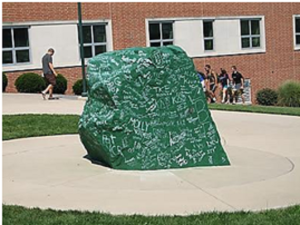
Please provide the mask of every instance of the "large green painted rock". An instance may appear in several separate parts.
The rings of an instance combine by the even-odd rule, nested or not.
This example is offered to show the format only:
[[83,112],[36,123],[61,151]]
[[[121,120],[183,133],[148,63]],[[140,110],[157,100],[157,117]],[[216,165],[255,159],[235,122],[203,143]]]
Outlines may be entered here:
[[101,54],[89,60],[88,67],[88,99],[79,123],[79,132],[82,142],[93,160],[101,162],[115,169],[136,170],[147,170],[204,166],[213,166],[230,165],[229,161],[220,143],[220,138],[210,114],[201,85],[192,61],[181,48],[173,46],[156,48],[133,48]]

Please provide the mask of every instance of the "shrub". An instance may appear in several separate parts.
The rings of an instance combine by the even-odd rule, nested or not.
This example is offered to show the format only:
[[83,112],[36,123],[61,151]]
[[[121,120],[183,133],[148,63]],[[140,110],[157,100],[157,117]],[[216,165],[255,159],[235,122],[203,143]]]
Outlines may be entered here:
[[73,92],[77,95],[81,95],[83,91],[83,81],[84,80],[80,79],[76,81],[72,88],[73,88]]
[[256,95],[256,99],[258,104],[261,105],[269,106],[273,106],[277,104],[278,95],[276,91],[273,90],[268,88],[264,88],[264,89],[258,91]]
[[53,93],[64,94],[67,89],[67,80],[63,75],[59,74],[58,75],[56,78],[56,86],[55,86],[53,91],[55,92]]
[[[83,91],[83,81],[84,80],[80,79],[76,81],[72,88],[73,88],[73,92],[77,95],[81,95]],[[86,80],[87,83],[85,84],[88,85],[88,81]],[[86,86],[87,90],[88,92],[88,86]]]
[[2,85],[3,91],[4,93],[8,84],[8,80],[6,75],[3,71],[3,78],[2,82],[3,86]]
[[15,85],[18,91],[18,92],[27,93],[38,93],[42,91],[46,87],[46,83],[44,79],[40,75],[33,73],[25,73],[18,77],[16,81],[15,80]]
[[280,106],[296,107],[300,107],[300,82],[290,80],[285,82],[279,87],[278,94],[278,102]]

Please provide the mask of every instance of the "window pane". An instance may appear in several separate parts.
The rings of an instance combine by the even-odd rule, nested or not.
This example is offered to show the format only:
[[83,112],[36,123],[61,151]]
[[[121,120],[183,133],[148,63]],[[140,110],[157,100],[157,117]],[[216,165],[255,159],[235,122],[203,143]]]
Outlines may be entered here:
[[249,20],[241,20],[241,35],[249,35],[250,34],[249,27]]
[[300,33],[300,18],[296,18],[296,33]]
[[260,38],[259,37],[256,37],[252,38],[252,47],[260,47]]
[[12,46],[12,40],[11,33],[11,29],[3,29],[3,48],[11,48]]
[[250,46],[250,38],[242,38],[242,48],[249,48]]
[[205,50],[213,50],[213,40],[206,40],[204,41],[205,43]]
[[94,38],[94,42],[106,42],[106,36],[105,25],[96,25],[98,26],[93,26]]
[[13,63],[13,60],[12,51],[3,51],[3,58],[2,56],[3,60],[3,64],[8,64]]
[[28,33],[28,29],[26,28],[17,28],[19,29],[14,29],[14,37],[15,47],[28,47],[29,45]]
[[163,39],[173,39],[173,28],[172,23],[163,23],[162,26]]
[[86,43],[91,43],[91,26],[84,26],[82,27],[83,31],[83,42]]
[[296,35],[296,44],[299,45],[300,45],[300,35]]
[[149,24],[150,40],[160,39],[160,33],[159,24]]
[[84,49],[84,58],[91,58],[92,56],[92,47],[90,46],[85,46]]
[[163,46],[173,45],[173,42],[163,42]]
[[257,20],[252,20],[251,23],[251,34],[255,35],[256,34],[260,34],[259,23],[259,21]]
[[153,47],[159,47],[160,46],[160,42],[156,42],[154,43],[150,43],[150,46]]
[[95,53],[96,55],[99,54],[106,52],[106,46],[104,45],[102,46],[95,46]]
[[213,22],[209,21],[210,22],[205,22],[203,23],[204,29],[203,28],[204,32],[204,37],[213,37]]
[[30,61],[29,58],[29,50],[17,50],[16,53],[17,63],[25,62],[29,62]]

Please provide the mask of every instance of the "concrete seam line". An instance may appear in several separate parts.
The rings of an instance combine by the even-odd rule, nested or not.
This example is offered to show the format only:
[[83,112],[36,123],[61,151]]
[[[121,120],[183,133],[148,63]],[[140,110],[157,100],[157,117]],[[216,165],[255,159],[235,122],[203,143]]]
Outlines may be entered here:
[[[244,147],[229,145],[227,146],[233,147],[246,149],[254,151],[261,152],[272,155],[285,159],[289,162],[291,167],[288,171],[274,177],[268,178],[269,179],[264,179],[252,182],[251,183],[256,183],[269,180],[278,178],[279,177],[286,175],[290,173],[294,170],[295,166],[295,165],[292,160],[287,157],[279,155],[274,153],[268,152],[261,150],[255,149]],[[250,183],[245,183],[245,184],[238,185],[241,186],[246,185]]]
[[214,195],[205,190],[199,186],[193,183],[186,179],[180,177],[175,174],[173,174],[177,177],[181,179],[190,184],[199,190],[203,191],[203,192],[217,200],[222,203],[226,205],[235,210],[237,210],[234,206],[229,204],[229,203],[226,202]]

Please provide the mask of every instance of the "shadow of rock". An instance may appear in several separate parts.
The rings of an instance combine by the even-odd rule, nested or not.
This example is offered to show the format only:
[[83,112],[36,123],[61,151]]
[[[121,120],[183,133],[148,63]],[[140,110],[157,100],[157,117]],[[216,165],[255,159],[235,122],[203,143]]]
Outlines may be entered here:
[[112,169],[109,165],[104,162],[95,160],[93,159],[87,154],[88,155],[83,156],[83,158],[88,160],[93,164],[105,167],[111,169]]

